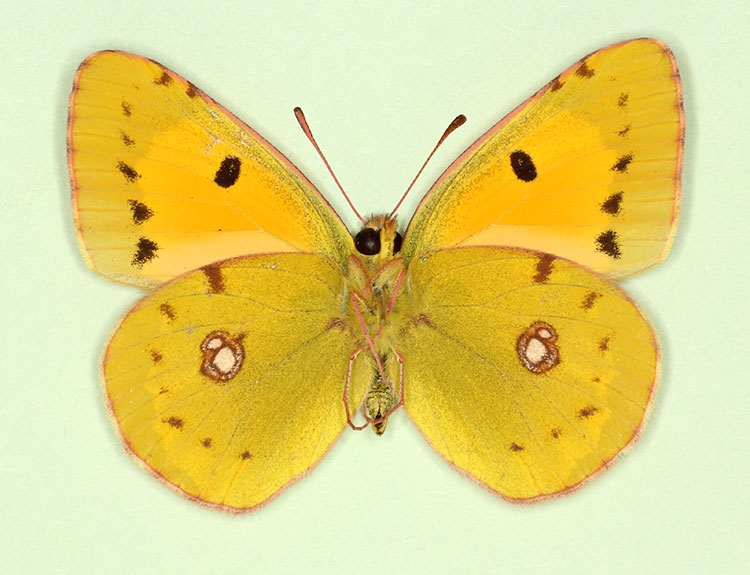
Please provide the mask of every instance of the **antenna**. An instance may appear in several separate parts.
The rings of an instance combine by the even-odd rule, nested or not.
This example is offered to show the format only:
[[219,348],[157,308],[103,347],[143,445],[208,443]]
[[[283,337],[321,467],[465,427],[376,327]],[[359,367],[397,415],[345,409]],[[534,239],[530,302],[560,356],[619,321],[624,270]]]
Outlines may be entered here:
[[453,120],[445,130],[417,173],[392,211],[389,215],[389,217],[393,217],[393,216],[413,187],[416,181],[422,173],[426,166],[440,146],[450,134],[466,122],[466,118],[462,113],[455,118]]
[[343,195],[345,199],[358,219],[365,225],[366,221],[358,212],[345,191],[342,186],[314,138],[301,108],[296,106],[294,109],[294,113],[303,131],[321,158],[333,179]]
[[[365,225],[366,221],[359,213],[346,193],[312,134],[301,107],[294,107],[294,113],[304,133],[319,155],[342,194],[357,218]],[[393,217],[393,216],[413,187],[415,183],[437,150],[450,134],[466,122],[466,117],[462,114],[456,117],[445,130],[417,173],[396,205],[388,217]]]

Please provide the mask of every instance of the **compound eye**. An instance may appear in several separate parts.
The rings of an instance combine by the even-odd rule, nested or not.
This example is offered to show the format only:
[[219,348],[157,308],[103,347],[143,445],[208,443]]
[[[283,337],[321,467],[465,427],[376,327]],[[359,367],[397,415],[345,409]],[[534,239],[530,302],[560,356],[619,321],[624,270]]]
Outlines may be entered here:
[[372,228],[364,228],[357,233],[354,239],[356,248],[358,252],[364,255],[375,255],[379,253],[381,249],[380,232]]
[[397,232],[394,238],[393,245],[393,253],[396,254],[400,252],[402,247],[403,239],[403,238],[401,234]]

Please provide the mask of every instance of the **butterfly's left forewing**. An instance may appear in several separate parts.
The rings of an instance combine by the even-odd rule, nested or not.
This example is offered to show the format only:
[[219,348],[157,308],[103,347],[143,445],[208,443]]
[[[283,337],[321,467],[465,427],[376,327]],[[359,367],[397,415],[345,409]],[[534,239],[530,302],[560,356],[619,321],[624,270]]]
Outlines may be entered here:
[[68,150],[74,214],[81,249],[90,267],[110,279],[151,288],[187,271],[215,261],[252,253],[301,251],[323,253],[344,265],[352,247],[352,239],[340,219],[307,179],[269,143],[192,84],[156,62],[123,52],[101,52],[91,55],[79,67],[69,105]]

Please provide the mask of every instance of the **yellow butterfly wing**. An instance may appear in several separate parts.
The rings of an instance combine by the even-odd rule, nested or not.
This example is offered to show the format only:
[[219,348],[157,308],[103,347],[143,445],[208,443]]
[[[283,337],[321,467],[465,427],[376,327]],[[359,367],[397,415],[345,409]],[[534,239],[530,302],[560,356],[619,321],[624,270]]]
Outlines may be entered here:
[[301,251],[323,253],[343,264],[352,249],[352,239],[342,222],[308,180],[268,142],[189,82],[152,60],[120,52],[99,52],[84,60],[77,73],[69,106],[68,149],[74,216],[81,249],[90,268],[111,279],[142,286],[155,286],[178,275],[214,261],[252,253]]
[[404,408],[429,442],[447,461],[503,497],[514,501],[532,501],[572,490],[608,467],[618,454],[637,438],[655,390],[658,367],[657,342],[648,323],[636,306],[615,284],[569,261],[538,252],[506,248],[470,247],[434,251],[412,259],[405,282],[411,288],[401,293],[394,309],[392,329],[387,336],[404,361]]
[[[107,398],[123,439],[129,450],[153,473],[182,494],[201,502],[227,510],[242,511],[258,506],[318,463],[348,422],[342,398],[350,356],[357,344],[344,316],[344,276],[339,265],[326,256],[311,254],[275,254],[250,256],[212,264],[171,281],[141,300],[125,317],[107,346],[104,365]],[[349,395],[352,410],[362,402],[363,389],[357,397]]]
[[520,246],[566,257],[613,278],[628,276],[659,263],[668,254],[677,223],[684,128],[681,87],[675,59],[666,46],[655,40],[643,39],[620,43],[591,54],[568,69],[481,137],[444,173],[420,205],[404,238],[403,257],[407,262],[424,251],[452,246],[487,245]]

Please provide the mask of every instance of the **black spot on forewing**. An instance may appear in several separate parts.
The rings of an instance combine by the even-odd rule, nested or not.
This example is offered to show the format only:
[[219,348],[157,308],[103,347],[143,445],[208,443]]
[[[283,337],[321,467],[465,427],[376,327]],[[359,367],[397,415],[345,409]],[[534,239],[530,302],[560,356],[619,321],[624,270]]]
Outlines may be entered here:
[[127,134],[123,131],[120,132],[122,142],[127,146],[129,147],[134,145],[135,141]]
[[536,168],[530,156],[525,152],[521,150],[516,150],[510,154],[510,164],[517,178],[525,182],[533,181],[537,176]]
[[600,205],[601,211],[609,215],[618,215],[621,211],[621,205],[624,193],[622,190],[611,195],[607,198]]
[[132,199],[128,201],[132,215],[132,220],[134,224],[139,225],[146,221],[154,215],[154,212],[146,204]]
[[235,184],[239,178],[241,165],[239,158],[232,156],[226,156],[222,161],[220,166],[215,175],[214,182],[221,187],[228,188]]
[[623,173],[627,172],[628,166],[633,160],[633,154],[627,154],[620,157],[617,161],[609,170],[612,171]]
[[131,265],[140,269],[142,269],[145,264],[157,257],[156,253],[160,247],[156,243],[149,239],[144,237],[140,237],[136,245],[136,250],[131,261]]
[[593,69],[589,68],[586,61],[581,63],[581,64],[577,70],[576,69],[575,75],[582,78],[587,78],[585,79],[591,78],[595,75],[595,71]]
[[118,161],[117,168],[129,183],[133,183],[142,176],[133,168],[124,162],[122,161]]
[[553,264],[555,257],[549,254],[541,254],[536,265],[536,273],[533,278],[534,283],[546,283],[548,280],[553,270]]
[[622,137],[626,137],[631,129],[631,126],[632,125],[628,124],[623,127],[623,129],[617,132],[616,132],[618,136]]
[[602,233],[595,239],[596,246],[596,250],[605,254],[614,259],[619,259],[622,255],[618,240],[617,233],[613,230],[608,230]]

